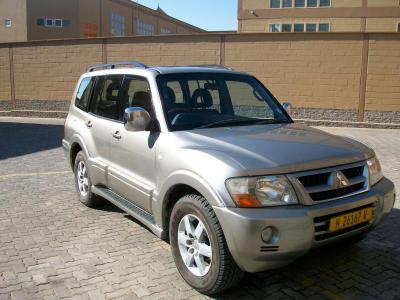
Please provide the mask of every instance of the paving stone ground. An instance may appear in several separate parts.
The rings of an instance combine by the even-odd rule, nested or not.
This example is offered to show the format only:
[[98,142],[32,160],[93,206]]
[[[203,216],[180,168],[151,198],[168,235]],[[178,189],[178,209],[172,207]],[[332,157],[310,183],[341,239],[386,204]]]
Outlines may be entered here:
[[[109,204],[97,209],[89,209],[79,203],[75,194],[73,178],[60,147],[63,128],[59,121],[48,121],[25,123],[12,119],[2,119],[0,123],[0,299],[59,299],[63,298],[86,299],[200,299],[208,298],[190,288],[180,277],[176,269],[167,243],[160,240],[133,219],[115,207]],[[243,281],[237,288],[212,298],[223,299],[400,299],[400,206],[398,201],[390,217],[363,241],[351,247],[332,246],[316,249],[287,267],[278,270],[246,275]],[[375,149],[381,160],[385,174],[400,187],[400,130],[386,130],[338,128],[323,128],[331,133],[349,136],[366,143]]]

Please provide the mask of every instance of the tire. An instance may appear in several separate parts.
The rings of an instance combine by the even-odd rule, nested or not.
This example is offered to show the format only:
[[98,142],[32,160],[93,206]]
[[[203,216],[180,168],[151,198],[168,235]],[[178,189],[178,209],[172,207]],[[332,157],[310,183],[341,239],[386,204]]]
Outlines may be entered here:
[[[75,185],[78,195],[80,202],[89,207],[94,207],[102,203],[101,199],[96,195],[92,193],[91,188],[91,183],[87,160],[86,157],[82,151],[79,151],[75,159],[74,166]],[[86,186],[86,188],[82,188],[82,184]],[[84,170],[81,168],[84,167]]]
[[[222,229],[216,216],[211,206],[204,197],[196,195],[186,195],[179,200],[175,205],[171,213],[169,231],[170,241],[172,253],[178,270],[182,277],[188,284],[201,293],[209,295],[221,292],[234,286],[240,282],[243,277],[244,273],[236,264],[228,248]],[[188,233],[187,221],[194,226],[190,226],[192,233]],[[204,226],[202,231],[196,231],[199,227],[200,221]],[[205,267],[200,268],[196,265],[199,263],[200,267],[204,263]],[[184,259],[187,261],[189,266],[186,265]],[[200,253],[208,253],[205,256]],[[177,241],[179,236],[181,242]],[[203,232],[199,235],[195,233]]]

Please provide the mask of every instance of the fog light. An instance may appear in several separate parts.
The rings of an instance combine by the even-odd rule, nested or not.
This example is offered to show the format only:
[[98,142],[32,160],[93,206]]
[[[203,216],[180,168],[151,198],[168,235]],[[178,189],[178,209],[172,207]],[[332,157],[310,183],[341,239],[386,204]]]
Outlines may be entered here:
[[274,231],[272,227],[267,227],[262,231],[261,236],[262,240],[266,243],[267,243],[271,242],[272,236],[273,238]]

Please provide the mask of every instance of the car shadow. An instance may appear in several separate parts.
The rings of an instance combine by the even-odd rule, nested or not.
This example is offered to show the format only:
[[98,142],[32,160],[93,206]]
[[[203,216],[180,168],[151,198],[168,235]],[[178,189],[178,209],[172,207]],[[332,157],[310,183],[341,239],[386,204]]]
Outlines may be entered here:
[[42,151],[61,147],[61,140],[63,136],[63,125],[22,123],[12,122],[0,122],[0,160],[11,158]]

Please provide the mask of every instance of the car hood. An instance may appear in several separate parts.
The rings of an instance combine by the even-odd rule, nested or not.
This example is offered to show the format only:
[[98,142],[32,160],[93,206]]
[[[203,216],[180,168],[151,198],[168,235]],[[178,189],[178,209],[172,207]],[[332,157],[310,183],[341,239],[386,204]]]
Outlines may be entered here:
[[298,124],[268,124],[270,125],[241,126],[204,129],[176,132],[178,139],[181,143],[180,147],[194,149],[202,151],[218,151],[230,156],[248,175],[275,174],[289,173],[328,167],[361,161],[374,156],[373,150],[354,140],[333,135],[317,129]]

